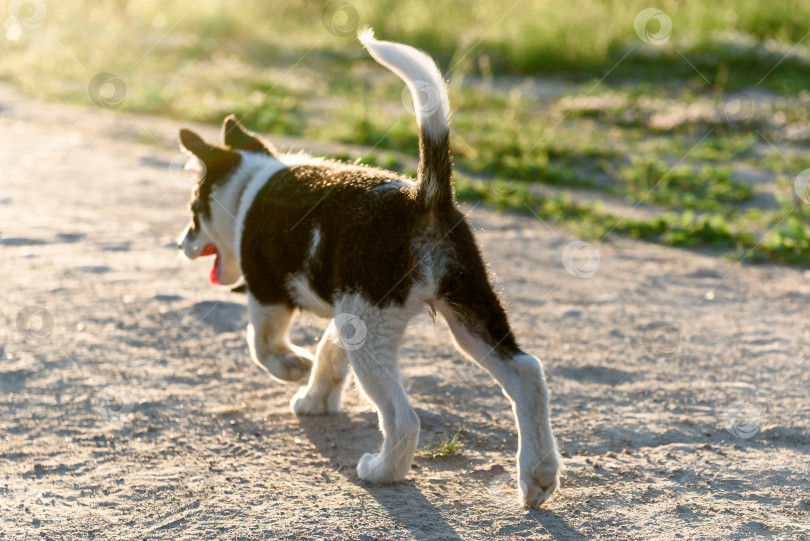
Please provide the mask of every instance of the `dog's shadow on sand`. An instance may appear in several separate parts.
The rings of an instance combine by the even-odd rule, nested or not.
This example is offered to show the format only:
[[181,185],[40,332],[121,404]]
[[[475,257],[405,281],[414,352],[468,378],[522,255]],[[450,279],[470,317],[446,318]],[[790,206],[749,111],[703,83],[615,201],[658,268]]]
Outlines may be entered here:
[[[361,414],[365,422],[359,423],[344,412],[328,416],[299,416],[300,426],[317,449],[348,481],[364,490],[384,508],[396,522],[407,528],[416,539],[458,540],[463,539],[446,520],[439,511],[411,481],[406,481],[392,485],[384,486],[373,485],[360,480],[357,476],[354,468],[362,453],[374,451],[380,444],[376,422],[376,414],[369,412]],[[349,447],[341,446],[341,442],[350,442]]]
[[[346,480],[363,489],[384,508],[395,522],[408,529],[416,540],[459,540],[463,539],[445,518],[441,510],[427,498],[411,479],[388,486],[373,485],[358,479],[355,468],[361,454],[378,450],[380,443],[376,414],[370,412],[361,413],[362,423],[344,413],[325,416],[302,416],[298,417],[300,426],[314,446]],[[571,526],[557,513],[544,509],[525,509],[521,511],[515,506],[516,513],[522,517],[510,526],[494,528],[487,533],[493,535],[527,535],[527,531],[539,526],[553,539],[587,539],[584,535]],[[517,504],[504,502],[504,506]]]

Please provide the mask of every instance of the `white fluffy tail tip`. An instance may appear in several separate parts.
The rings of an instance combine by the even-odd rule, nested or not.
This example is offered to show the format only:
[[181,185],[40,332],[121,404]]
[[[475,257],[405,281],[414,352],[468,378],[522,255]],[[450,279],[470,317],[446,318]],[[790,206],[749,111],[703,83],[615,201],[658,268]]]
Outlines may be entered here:
[[368,43],[376,41],[376,38],[373,29],[369,27],[366,27],[358,32],[358,39],[365,47]]

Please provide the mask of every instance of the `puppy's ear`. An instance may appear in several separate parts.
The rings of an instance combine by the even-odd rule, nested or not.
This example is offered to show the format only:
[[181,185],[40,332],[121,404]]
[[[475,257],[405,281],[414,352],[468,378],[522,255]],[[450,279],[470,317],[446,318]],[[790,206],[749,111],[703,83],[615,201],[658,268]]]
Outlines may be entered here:
[[205,164],[207,171],[204,179],[216,179],[224,176],[229,171],[238,165],[241,159],[239,154],[222,147],[211,145],[203,140],[200,136],[190,130],[185,129],[181,129],[179,137],[182,149],[194,155],[201,160]]
[[222,127],[222,140],[224,144],[232,148],[246,151],[262,153],[272,155],[276,155],[276,149],[269,143],[263,140],[252,132],[244,128],[237,120],[235,116],[232,114],[224,119]]
[[205,142],[201,137],[191,130],[185,129],[180,129],[179,136],[181,148],[193,154],[199,158],[205,160],[205,158],[211,154],[214,149],[211,145]]

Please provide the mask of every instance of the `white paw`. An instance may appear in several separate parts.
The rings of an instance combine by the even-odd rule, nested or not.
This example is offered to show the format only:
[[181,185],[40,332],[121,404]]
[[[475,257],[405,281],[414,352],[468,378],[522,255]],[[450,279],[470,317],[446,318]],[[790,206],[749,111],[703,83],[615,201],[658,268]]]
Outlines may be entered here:
[[282,381],[289,382],[299,381],[309,373],[313,364],[312,360],[305,356],[293,351],[288,351],[275,354],[271,354],[258,358],[254,357],[253,361],[275,378]]
[[398,474],[381,458],[380,453],[365,453],[361,458],[358,464],[357,471],[359,477],[363,480],[371,483],[380,484],[392,483],[401,481],[405,478],[407,471],[402,474]]
[[308,386],[299,389],[291,401],[291,409],[295,414],[306,415],[321,415],[339,412],[341,410],[343,390],[339,385],[326,391]]
[[305,386],[299,390],[292,399],[290,404],[292,412],[298,415],[322,415],[328,413],[325,397],[309,392]]
[[560,460],[556,452],[551,456],[532,467],[526,468],[520,468],[518,478],[520,504],[529,507],[535,507],[540,505],[549,499],[553,493],[559,486],[562,468]]
[[336,413],[340,411],[342,407],[343,389],[341,385],[337,385],[329,392],[325,398],[326,410],[329,413]]

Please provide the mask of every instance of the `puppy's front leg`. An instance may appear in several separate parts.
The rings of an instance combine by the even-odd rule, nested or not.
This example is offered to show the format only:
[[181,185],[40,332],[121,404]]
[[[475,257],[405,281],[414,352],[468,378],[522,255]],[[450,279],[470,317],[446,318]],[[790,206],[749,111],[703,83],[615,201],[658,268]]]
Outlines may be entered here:
[[294,413],[301,415],[318,415],[328,413],[334,413],[340,410],[346,378],[349,372],[349,367],[346,352],[340,345],[340,337],[336,329],[334,320],[332,320],[318,346],[316,353],[316,360],[307,386],[300,389],[293,398],[291,402],[291,408]]
[[293,345],[289,342],[288,331],[293,315],[293,311],[289,306],[280,304],[274,305],[264,305],[258,302],[250,293],[248,299],[249,323],[247,333],[247,337],[252,360],[261,368],[275,378],[282,381],[297,381],[304,377],[311,369],[314,359],[311,353],[304,349]]

